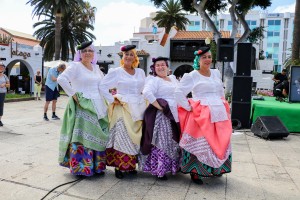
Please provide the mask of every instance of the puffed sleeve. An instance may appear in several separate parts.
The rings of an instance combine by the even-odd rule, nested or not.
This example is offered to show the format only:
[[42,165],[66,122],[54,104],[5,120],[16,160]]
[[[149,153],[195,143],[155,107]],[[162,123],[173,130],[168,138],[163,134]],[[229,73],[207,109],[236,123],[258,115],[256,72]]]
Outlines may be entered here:
[[[101,87],[101,81],[100,82],[99,80],[98,88],[99,92],[109,103],[113,103],[114,99],[111,93],[109,93],[109,90],[108,90],[103,87]],[[103,77],[104,79],[104,75],[103,72],[98,68],[100,67],[96,67],[98,73],[101,78],[102,81]]]
[[188,99],[186,98],[187,94],[191,92],[193,88],[193,79],[191,75],[191,73],[185,73],[184,75],[177,86],[175,90],[175,96],[179,105],[183,107],[185,109],[189,111],[191,110],[191,107],[188,102]]
[[61,86],[68,96],[73,96],[76,92],[72,87],[71,85],[72,81],[77,77],[75,76],[79,74],[76,72],[78,68],[77,68],[75,63],[70,63],[68,67],[65,69],[63,73],[58,76],[57,81],[60,86]]
[[213,72],[214,73],[215,73],[217,77],[219,82],[221,83],[222,87],[222,89],[218,91],[220,91],[220,92],[219,96],[220,94],[220,96],[225,98],[224,83],[222,81],[221,74],[219,70],[218,69],[214,69]]
[[154,77],[150,76],[148,78],[147,76],[145,83],[144,88],[142,93],[145,98],[146,99],[152,104],[156,99],[155,95],[153,95],[157,92],[158,88],[158,79]]
[[110,68],[108,72],[104,77],[101,82],[101,85],[106,88],[107,88],[107,90],[114,88],[118,87],[117,86],[118,72],[117,74],[118,69],[116,68]]

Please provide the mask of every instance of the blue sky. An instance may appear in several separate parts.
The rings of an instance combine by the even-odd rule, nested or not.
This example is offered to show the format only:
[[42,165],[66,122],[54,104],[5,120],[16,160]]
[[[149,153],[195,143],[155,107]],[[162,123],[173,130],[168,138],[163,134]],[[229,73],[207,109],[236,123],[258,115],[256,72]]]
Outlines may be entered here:
[[[114,42],[127,40],[131,38],[134,31],[138,31],[141,19],[149,16],[150,12],[158,11],[149,0],[88,0],[91,4],[97,8],[96,19],[94,26],[95,30],[91,32],[98,38],[95,42],[96,45],[114,45]],[[32,8],[30,5],[26,5],[27,0],[0,0],[1,11],[0,12],[0,27],[6,28],[30,34],[34,32],[32,25],[38,20],[31,17]],[[272,6],[268,10],[269,13],[274,12],[294,12],[294,8],[295,0],[272,0]]]

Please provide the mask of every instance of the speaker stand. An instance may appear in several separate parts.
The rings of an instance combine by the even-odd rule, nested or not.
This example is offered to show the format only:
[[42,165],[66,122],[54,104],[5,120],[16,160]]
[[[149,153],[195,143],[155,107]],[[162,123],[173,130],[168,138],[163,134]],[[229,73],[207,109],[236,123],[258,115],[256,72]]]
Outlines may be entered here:
[[222,61],[222,82],[224,82],[224,61]]

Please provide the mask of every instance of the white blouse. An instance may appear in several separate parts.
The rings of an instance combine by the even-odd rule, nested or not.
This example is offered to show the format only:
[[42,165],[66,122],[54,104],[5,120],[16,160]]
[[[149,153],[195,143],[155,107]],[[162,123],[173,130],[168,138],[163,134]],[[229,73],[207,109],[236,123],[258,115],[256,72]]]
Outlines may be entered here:
[[135,68],[135,73],[136,74],[132,75],[126,72],[124,68],[120,67],[115,68],[111,68],[101,82],[101,86],[100,87],[104,90],[108,91],[109,89],[116,88],[117,92],[116,96],[122,101],[127,103],[129,107],[131,116],[134,122],[143,119],[144,112],[146,108],[146,103],[144,97],[142,96],[142,92],[144,87],[145,81],[145,72],[139,68]]
[[71,62],[64,72],[59,76],[57,81],[61,86],[64,90],[68,96],[73,96],[77,92],[81,92],[84,98],[91,99],[96,110],[99,119],[105,117],[107,114],[107,106],[103,98],[109,99],[111,97],[110,93],[103,90],[99,87],[104,76],[102,72],[97,65],[92,65],[93,69],[92,71],[88,69],[80,62]]
[[224,98],[224,89],[219,70],[215,69],[210,69],[211,73],[210,77],[203,76],[196,70],[189,73],[184,74],[177,87],[175,91],[175,95],[177,99],[179,104],[184,108],[190,112],[191,108],[186,97],[189,92],[192,92],[193,100],[196,101],[200,101],[201,105],[205,105],[209,106],[210,110],[211,118],[211,122],[214,122],[228,120],[228,116],[224,104],[224,100],[221,98]]
[[177,101],[176,102],[174,91],[175,93],[175,88],[177,87],[178,81],[174,75],[170,75],[169,77],[172,81],[167,81],[161,78],[152,76],[148,76],[146,80],[145,86],[143,92],[144,97],[152,104],[156,99],[161,98],[167,101],[169,105],[171,111],[176,122],[179,122],[178,118]]

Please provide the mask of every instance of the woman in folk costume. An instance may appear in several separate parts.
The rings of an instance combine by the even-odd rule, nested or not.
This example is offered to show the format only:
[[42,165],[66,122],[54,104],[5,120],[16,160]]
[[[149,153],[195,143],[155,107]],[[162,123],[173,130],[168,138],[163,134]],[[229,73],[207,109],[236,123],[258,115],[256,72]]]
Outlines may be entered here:
[[91,41],[83,43],[77,47],[77,52],[74,59],[75,62],[70,63],[68,68],[58,77],[58,82],[70,98],[65,111],[61,133],[59,147],[59,161],[60,165],[70,168],[71,174],[78,175],[91,176],[95,173],[103,174],[106,167],[106,156],[105,152],[108,139],[108,129],[107,106],[104,97],[113,101],[110,94],[105,91],[101,91],[99,87],[101,80],[104,76],[100,69],[96,64],[97,58],[96,60],[95,49]]
[[179,169],[180,148],[178,143],[180,134],[177,108],[177,104],[174,93],[176,87],[178,82],[175,76],[173,75],[168,76],[169,71],[167,58],[163,57],[159,57],[155,59],[152,59],[153,63],[150,68],[151,68],[153,76],[148,76],[144,87],[143,94],[150,104],[145,112],[143,123],[143,134],[141,144],[141,151],[143,155],[146,155],[142,164],[142,171],[148,172],[162,180],[167,180],[166,173],[170,172],[174,175]]
[[116,94],[114,95],[115,101],[109,105],[109,124],[110,134],[106,152],[107,154],[107,165],[115,167],[115,176],[121,180],[124,176],[123,172],[128,172],[134,174],[138,173],[136,170],[137,156],[140,150],[140,144],[142,133],[142,123],[144,112],[146,108],[146,102],[142,94],[145,81],[145,73],[142,69],[138,68],[139,60],[136,53],[135,45],[128,45],[120,48],[123,53],[123,56],[121,60],[121,66],[117,68],[111,68],[101,82],[104,90],[109,91],[109,89],[116,88]]
[[[222,174],[231,172],[231,146],[230,142],[232,131],[232,126],[230,118],[230,108],[228,102],[225,100],[223,84],[220,77],[220,72],[216,69],[209,69],[212,62],[212,57],[208,47],[203,47],[195,53],[195,57],[193,66],[195,70],[189,73],[184,75],[175,91],[175,95],[182,107],[178,107],[180,125],[181,129],[180,146],[182,149],[182,157],[181,169],[183,173],[190,173],[192,180],[198,184],[203,184],[201,178],[206,177],[221,176]],[[192,91],[192,98],[187,100],[186,95]]]

